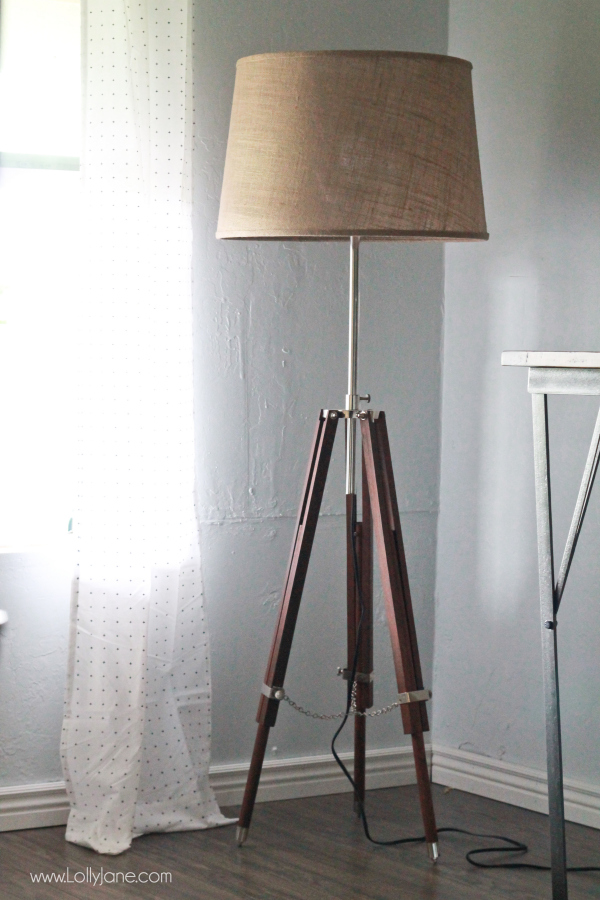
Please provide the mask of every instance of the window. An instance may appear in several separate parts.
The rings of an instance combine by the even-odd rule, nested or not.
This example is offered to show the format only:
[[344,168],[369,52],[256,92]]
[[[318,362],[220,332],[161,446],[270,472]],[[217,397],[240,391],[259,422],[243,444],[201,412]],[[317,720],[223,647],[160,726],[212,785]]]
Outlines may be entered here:
[[0,549],[17,549],[47,544],[66,534],[71,513],[74,458],[71,414],[73,318],[78,303],[79,220],[80,62],[80,10],[78,0],[2,0],[0,52]]

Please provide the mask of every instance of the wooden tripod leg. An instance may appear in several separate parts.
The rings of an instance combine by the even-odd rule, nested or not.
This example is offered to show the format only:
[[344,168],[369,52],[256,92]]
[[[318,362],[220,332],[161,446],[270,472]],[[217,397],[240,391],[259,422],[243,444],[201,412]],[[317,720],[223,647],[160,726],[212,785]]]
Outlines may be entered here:
[[[347,571],[348,653],[347,672],[352,671],[362,611],[362,619],[357,660],[357,672],[359,677],[356,694],[356,709],[363,712],[373,705],[372,673],[373,669],[373,615],[372,596],[373,584],[372,529],[371,510],[363,455],[362,506],[362,522],[356,522],[356,549],[358,565],[358,575],[361,587],[360,597],[356,585],[351,531],[352,523],[356,518],[356,496],[347,495]],[[363,715],[354,717],[354,781],[356,786],[355,807],[359,807],[356,801],[365,802],[366,719]],[[360,598],[365,610],[361,610]]]
[[[373,524],[378,553],[387,616],[390,632],[398,689],[401,694],[423,690],[423,683],[397,502],[385,416],[382,412],[376,417],[371,413],[361,419],[361,426],[369,490],[373,514]],[[429,729],[425,701],[405,703],[401,708],[405,734],[410,732],[412,739],[421,809],[429,853],[434,862],[438,855],[437,832],[424,744],[423,731]]]
[[262,767],[266,750],[270,729],[268,725],[259,723],[249,770],[237,828],[237,842],[240,847],[246,840],[258,789]]
[[338,420],[338,411],[321,410],[313,442],[306,476],[277,624],[274,635],[257,714],[258,730],[237,830],[237,840],[240,845],[246,840],[257,792],[270,728],[275,724],[280,700],[277,694],[282,691],[298,613],[312,548]]
[[[354,716],[354,782],[356,786],[355,795],[355,812],[359,813],[360,808],[359,803],[364,805],[366,788],[366,719],[362,716]],[[357,701],[357,709],[360,709]]]

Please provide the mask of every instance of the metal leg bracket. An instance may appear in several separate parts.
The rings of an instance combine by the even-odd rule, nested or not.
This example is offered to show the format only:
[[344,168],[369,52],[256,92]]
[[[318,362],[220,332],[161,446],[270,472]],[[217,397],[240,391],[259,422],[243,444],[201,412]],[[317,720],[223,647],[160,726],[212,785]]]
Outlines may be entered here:
[[279,701],[283,700],[285,695],[284,687],[271,686],[273,687],[263,684],[261,689],[261,693],[269,699],[273,699]]

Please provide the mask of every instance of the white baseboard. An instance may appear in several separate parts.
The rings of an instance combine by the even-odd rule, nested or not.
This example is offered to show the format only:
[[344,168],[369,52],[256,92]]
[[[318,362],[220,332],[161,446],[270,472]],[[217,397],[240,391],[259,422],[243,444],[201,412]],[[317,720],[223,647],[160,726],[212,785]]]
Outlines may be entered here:
[[64,782],[53,782],[0,788],[0,831],[7,831],[61,825],[66,823],[69,811],[69,803]]
[[[330,755],[324,755],[265,761],[256,802],[291,799],[350,791],[349,784]],[[67,824],[69,805],[64,782],[49,783],[0,788],[0,832]],[[372,789],[415,783],[415,776],[411,746],[388,749],[367,751],[367,788]],[[240,805],[242,798],[249,764],[211,766],[210,778],[217,800],[221,806]],[[343,753],[341,757],[345,763],[351,760],[351,754]]]
[[[546,774],[537,770],[434,744],[432,766],[433,782],[539,812],[547,813]],[[257,800],[262,802],[345,792],[350,786],[329,754],[280,760],[268,760],[264,765]],[[69,808],[64,782],[0,788],[0,832],[66,824]],[[416,782],[411,747],[367,751],[367,788],[372,789],[410,784]],[[565,816],[570,821],[600,829],[600,787],[567,777],[564,784]],[[219,805],[234,806],[241,803],[248,765],[238,764],[211,767],[210,777]],[[350,761],[351,754],[341,754],[343,761]]]
[[[290,799],[345,792],[350,790],[350,785],[330,754],[291,759],[269,760],[264,764],[256,802]],[[367,790],[415,783],[416,779],[411,746],[367,751]],[[241,804],[248,769],[248,765],[211,766],[210,779],[218,801],[223,806]],[[343,753],[339,756],[345,764],[351,766],[352,754]]]
[[[433,782],[546,814],[548,810],[546,773],[541,771],[494,759],[473,753],[434,744],[432,770]],[[565,816],[567,820],[600,830],[600,787],[576,779],[564,778]]]

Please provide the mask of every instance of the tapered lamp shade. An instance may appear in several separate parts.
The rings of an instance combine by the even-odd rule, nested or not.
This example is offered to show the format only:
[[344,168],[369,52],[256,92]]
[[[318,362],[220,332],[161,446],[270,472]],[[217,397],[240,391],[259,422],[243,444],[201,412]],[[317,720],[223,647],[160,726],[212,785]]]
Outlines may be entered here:
[[217,233],[219,239],[345,239],[354,234],[369,239],[487,240],[472,91],[470,63],[453,57],[414,53],[367,51],[277,52],[247,57],[238,61]]

